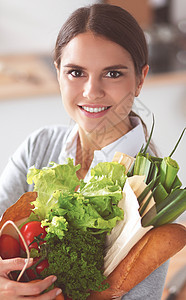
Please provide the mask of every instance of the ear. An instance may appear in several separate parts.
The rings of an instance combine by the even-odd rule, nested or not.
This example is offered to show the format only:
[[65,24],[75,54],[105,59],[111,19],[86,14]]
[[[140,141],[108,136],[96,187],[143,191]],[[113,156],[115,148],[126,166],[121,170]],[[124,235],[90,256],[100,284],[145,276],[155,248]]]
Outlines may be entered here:
[[135,93],[135,97],[137,97],[140,93],[142,87],[145,79],[148,73],[149,69],[149,65],[146,64],[142,69],[142,71],[141,75],[139,79],[139,81],[137,85]]
[[56,62],[57,61],[54,61],[54,65],[56,69],[57,74],[57,78],[59,82],[60,75],[60,71]]

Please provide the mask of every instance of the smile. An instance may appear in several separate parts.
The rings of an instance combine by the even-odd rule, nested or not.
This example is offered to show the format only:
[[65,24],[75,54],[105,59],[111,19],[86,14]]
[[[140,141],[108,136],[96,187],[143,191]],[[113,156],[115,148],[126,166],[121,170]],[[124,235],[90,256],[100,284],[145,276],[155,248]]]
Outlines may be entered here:
[[108,109],[110,106],[104,107],[93,107],[81,106],[82,109],[88,112],[93,113],[97,113]]

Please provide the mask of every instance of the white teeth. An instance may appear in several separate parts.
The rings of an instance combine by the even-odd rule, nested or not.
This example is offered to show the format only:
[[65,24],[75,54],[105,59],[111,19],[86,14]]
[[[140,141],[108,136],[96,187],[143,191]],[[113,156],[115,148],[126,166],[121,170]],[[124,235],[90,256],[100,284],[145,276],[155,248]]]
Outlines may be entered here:
[[108,107],[94,107],[96,108],[90,107],[82,106],[83,109],[89,112],[94,113],[95,113],[106,110]]

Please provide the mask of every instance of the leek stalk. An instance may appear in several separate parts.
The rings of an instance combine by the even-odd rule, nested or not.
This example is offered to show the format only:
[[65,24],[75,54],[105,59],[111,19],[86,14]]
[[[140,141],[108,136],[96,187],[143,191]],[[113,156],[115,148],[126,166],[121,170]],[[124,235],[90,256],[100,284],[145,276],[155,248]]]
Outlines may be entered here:
[[177,162],[170,157],[164,157],[160,165],[160,169],[159,173],[160,175],[160,179],[159,179],[162,184],[165,188],[167,192],[169,192],[171,191],[171,187],[174,181],[179,170],[179,166],[178,166]]
[[156,178],[154,178],[146,187],[138,197],[138,203],[141,204],[145,198],[152,189],[156,181]]
[[142,206],[140,206],[139,210],[140,216],[144,216],[143,215],[148,205],[149,204],[152,197],[154,193],[155,189],[154,189],[152,193],[151,191],[151,193],[145,202]]
[[154,199],[156,203],[156,205],[157,205],[163,201],[168,195],[167,191],[165,189],[161,183],[160,183],[156,186],[154,194]]
[[171,187],[172,190],[179,188],[182,186],[182,183],[178,177],[177,175]]
[[[181,199],[185,197],[185,202],[186,200],[186,190],[184,189],[177,189],[175,190],[171,193],[162,201],[158,204],[156,206],[157,212],[161,211],[163,208],[168,207],[169,204],[175,201],[179,201],[179,199]],[[185,203],[186,205],[186,202]]]
[[[129,176],[138,175],[144,175],[147,186],[139,196],[138,201],[140,206],[139,211],[142,218],[141,222],[144,227],[150,225],[157,226],[174,221],[177,217],[181,215],[186,209],[186,190],[181,188],[182,184],[178,177],[179,166],[176,161],[171,158],[172,155],[175,151],[184,133],[186,128],[184,128],[180,137],[169,157],[160,158],[152,156],[147,153],[146,152],[148,148],[154,127],[154,115],[153,118],[153,123],[150,135],[145,147],[142,147],[139,153],[138,153],[133,167],[127,175]],[[149,209],[149,211],[142,216],[149,203],[153,195],[155,201],[155,205]],[[143,201],[151,190],[151,193],[147,200]]]
[[148,155],[146,156],[141,153],[139,153],[136,158],[136,160],[134,166],[133,175],[145,175],[145,179],[144,182],[146,182],[149,172],[151,164],[151,162],[148,158]]
[[[186,210],[186,191],[185,189],[183,190],[179,190],[180,191],[177,196],[174,194],[178,192],[178,190],[176,190],[166,198],[169,204],[167,205],[157,213],[155,217],[149,220],[148,216],[145,215],[143,219],[142,217],[142,225],[145,227],[152,225],[152,226],[157,227],[161,225],[167,224],[172,222]],[[150,212],[151,208],[149,211]]]
[[151,161],[151,164],[147,179],[147,184],[153,180],[153,179],[157,177],[159,171],[158,164],[159,163],[155,162]]

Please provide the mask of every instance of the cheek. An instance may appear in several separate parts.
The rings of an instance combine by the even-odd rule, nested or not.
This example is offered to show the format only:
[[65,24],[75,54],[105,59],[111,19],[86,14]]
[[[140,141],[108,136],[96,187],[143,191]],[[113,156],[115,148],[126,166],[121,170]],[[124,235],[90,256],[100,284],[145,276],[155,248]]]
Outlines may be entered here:
[[129,92],[122,98],[120,98],[120,101],[118,101],[114,109],[113,114],[116,120],[117,118],[119,121],[124,120],[127,118],[132,109],[133,104],[134,100],[134,96],[133,94]]
[[73,86],[68,83],[67,80],[61,80],[60,85],[59,83],[62,99],[63,103],[66,104],[70,104],[73,100],[75,96],[76,91],[74,87],[73,89]]
[[134,80],[123,80],[123,81],[117,84],[113,85],[109,87],[108,88],[108,92],[112,98],[116,102],[124,101],[127,102],[127,101],[131,102],[135,95],[136,85]]
[[65,79],[63,79],[60,83],[61,96],[63,105],[65,110],[72,120],[76,121],[76,118],[77,106],[76,106],[79,93],[78,90],[78,86],[75,85],[71,83],[69,83],[69,81]]
[[111,90],[110,88],[110,94],[112,98],[115,103],[115,106],[113,107],[112,114],[113,121],[118,121],[118,122],[125,119],[129,114],[132,108],[134,100],[135,94],[135,81],[133,80],[123,80],[120,84],[114,86],[113,85]]

